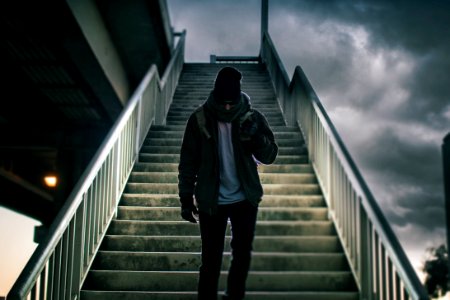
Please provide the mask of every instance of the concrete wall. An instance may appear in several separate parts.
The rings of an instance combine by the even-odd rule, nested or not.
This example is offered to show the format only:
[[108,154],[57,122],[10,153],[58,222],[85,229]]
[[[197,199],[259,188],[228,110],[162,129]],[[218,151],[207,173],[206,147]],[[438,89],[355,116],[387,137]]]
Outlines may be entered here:
[[95,3],[94,0],[66,0],[73,13],[84,35],[97,59],[110,82],[115,92],[122,103],[125,104],[130,96],[130,89],[124,67],[101,16]]

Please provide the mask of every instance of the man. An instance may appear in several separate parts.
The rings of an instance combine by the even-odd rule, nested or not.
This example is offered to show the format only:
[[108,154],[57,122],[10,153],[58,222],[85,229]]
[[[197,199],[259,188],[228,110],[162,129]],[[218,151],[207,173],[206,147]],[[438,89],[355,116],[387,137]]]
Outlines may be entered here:
[[196,224],[195,216],[198,212],[202,244],[202,263],[200,270],[198,289],[198,299],[217,300],[218,281],[221,268],[225,234],[228,220],[230,220],[232,236],[231,244],[232,258],[228,276],[227,289],[223,299],[243,299],[245,294],[245,284],[249,268],[257,214],[257,208],[263,193],[257,170],[257,163],[271,164],[279,152],[272,132],[263,114],[251,108],[250,99],[241,89],[242,75],[236,68],[224,67],[217,74],[213,89],[205,103],[190,116],[185,131],[181,151],[179,167],[179,191],[182,218]]

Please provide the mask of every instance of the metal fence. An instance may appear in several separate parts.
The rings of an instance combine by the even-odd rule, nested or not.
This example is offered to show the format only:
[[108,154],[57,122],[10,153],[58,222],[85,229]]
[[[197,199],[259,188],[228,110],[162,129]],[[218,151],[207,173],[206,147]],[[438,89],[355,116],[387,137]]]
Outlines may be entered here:
[[140,148],[151,125],[164,123],[184,62],[185,31],[180,37],[172,58],[162,78],[160,79],[155,64],[151,67],[112,128],[51,226],[46,240],[39,245],[8,295],[6,299],[78,299],[81,287],[108,227],[111,221],[115,216],[118,203]]
[[381,299],[385,300],[428,299],[428,295],[423,287],[396,237],[343,143],[330,119],[305,75],[300,67],[296,67],[292,81],[290,81],[269,34],[265,33],[262,40],[261,51],[262,62],[266,64],[276,90],[279,103],[288,124],[300,127],[305,139],[309,153],[309,157],[317,176],[330,211],[330,216],[334,223],[358,286],[361,299]]

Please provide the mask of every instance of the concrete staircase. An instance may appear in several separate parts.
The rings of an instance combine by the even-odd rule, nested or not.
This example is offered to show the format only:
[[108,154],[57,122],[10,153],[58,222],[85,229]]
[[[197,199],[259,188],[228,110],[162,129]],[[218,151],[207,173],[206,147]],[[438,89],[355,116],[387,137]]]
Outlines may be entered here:
[[[183,72],[167,118],[167,126],[152,126],[119,205],[117,219],[113,221],[91,268],[82,290],[81,299],[196,299],[197,280],[201,248],[198,225],[181,220],[177,189],[177,167],[181,142],[185,124],[190,113],[204,101],[212,87],[216,72],[224,65],[212,64],[185,64]],[[327,209],[303,145],[302,135],[297,127],[287,127],[277,103],[270,79],[264,65],[258,64],[238,64],[237,68],[243,72],[243,88],[251,97],[253,106],[265,114],[275,134],[280,150],[278,158],[273,165],[259,167],[260,175],[264,186],[265,196],[260,206],[251,269],[247,283],[247,299],[296,299],[311,300],[334,299],[341,300],[359,299],[357,289],[332,223],[327,217]],[[226,250],[220,284],[220,289],[225,290],[226,274],[230,259],[229,246]]]

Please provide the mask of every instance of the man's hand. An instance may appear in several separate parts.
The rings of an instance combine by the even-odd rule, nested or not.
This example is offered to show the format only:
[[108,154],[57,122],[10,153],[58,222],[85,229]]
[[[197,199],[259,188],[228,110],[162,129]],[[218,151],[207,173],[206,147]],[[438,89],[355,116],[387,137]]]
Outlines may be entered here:
[[253,137],[257,132],[258,130],[258,126],[257,122],[253,121],[249,119],[247,119],[241,124],[240,131],[242,132],[240,133],[249,137]]
[[197,223],[197,221],[194,215],[198,215],[198,211],[194,204],[193,205],[193,200],[192,198],[190,199],[181,199],[181,216],[183,219],[192,223]]

